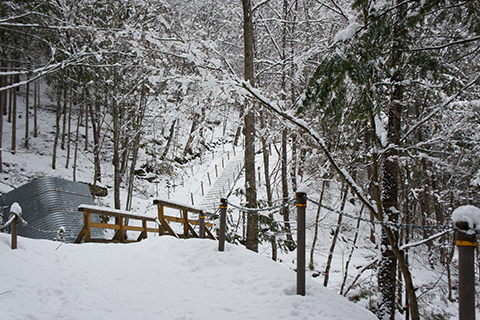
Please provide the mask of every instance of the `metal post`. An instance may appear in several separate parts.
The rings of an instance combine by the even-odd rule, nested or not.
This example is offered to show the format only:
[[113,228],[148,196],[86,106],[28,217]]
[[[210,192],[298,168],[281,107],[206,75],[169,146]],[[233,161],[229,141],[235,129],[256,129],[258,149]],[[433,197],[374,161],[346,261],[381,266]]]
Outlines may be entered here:
[[[458,251],[459,268],[458,273],[459,271],[459,320],[475,320],[475,275],[474,264],[475,250],[477,246],[476,235],[467,235],[457,232],[456,235],[456,243]],[[467,222],[457,222],[456,227],[461,230],[468,231],[469,227]]]
[[221,202],[220,207],[220,221],[219,240],[219,244],[218,251],[219,251],[223,252],[225,247],[225,241],[226,221],[227,201],[227,199],[223,198],[219,201]]
[[11,248],[12,250],[17,249],[17,228],[18,218],[16,215],[12,222],[11,233]]
[[297,221],[297,295],[305,296],[306,292],[306,264],[305,243],[306,245],[305,234],[306,220],[305,216],[306,208],[306,193],[301,192],[297,192],[296,195]]
[[199,237],[203,239],[204,237],[205,239],[205,215],[203,211],[202,210],[199,214]]

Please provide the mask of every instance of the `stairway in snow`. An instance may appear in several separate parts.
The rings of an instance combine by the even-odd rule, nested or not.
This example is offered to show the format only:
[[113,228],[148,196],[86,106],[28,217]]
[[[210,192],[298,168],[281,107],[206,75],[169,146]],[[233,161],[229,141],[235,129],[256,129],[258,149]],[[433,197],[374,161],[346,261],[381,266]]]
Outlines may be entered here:
[[215,212],[219,205],[220,199],[228,196],[234,188],[236,182],[239,178],[243,169],[244,164],[244,160],[243,155],[240,155],[230,161],[228,161],[223,170],[215,180],[205,196],[200,206],[206,209],[210,212]]

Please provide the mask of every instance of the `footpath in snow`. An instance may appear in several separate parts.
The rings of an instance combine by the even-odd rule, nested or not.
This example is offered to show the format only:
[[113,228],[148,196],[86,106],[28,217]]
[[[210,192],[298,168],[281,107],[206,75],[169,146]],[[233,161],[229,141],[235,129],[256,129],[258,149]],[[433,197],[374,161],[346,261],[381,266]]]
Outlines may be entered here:
[[139,243],[125,245],[119,244],[63,244],[51,241],[19,238],[19,250],[10,250],[10,235],[0,234],[0,255],[3,273],[0,289],[1,319],[8,319],[175,319],[286,319],[371,320],[376,319],[373,314],[309,279],[307,283],[307,295],[303,297],[295,294],[295,273],[282,267],[263,256],[256,254],[238,246],[227,244],[225,252],[217,252],[217,241],[195,239],[181,240],[166,236],[150,238]]

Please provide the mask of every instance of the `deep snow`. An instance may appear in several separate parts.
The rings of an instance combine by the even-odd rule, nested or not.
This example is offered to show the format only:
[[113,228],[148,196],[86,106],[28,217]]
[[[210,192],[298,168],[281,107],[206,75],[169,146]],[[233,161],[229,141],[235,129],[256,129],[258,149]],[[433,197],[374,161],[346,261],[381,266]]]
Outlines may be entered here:
[[19,238],[17,250],[10,250],[10,235],[0,234],[0,255],[3,273],[0,287],[1,319],[8,319],[179,319],[352,319],[359,320],[376,319],[374,315],[310,279],[307,280],[307,294],[303,297],[295,294],[295,273],[280,266],[264,256],[253,253],[239,246],[227,244],[225,252],[217,252],[217,241],[196,239],[182,240],[167,236],[150,238],[139,243],[125,245],[119,244],[64,244],[52,241]]

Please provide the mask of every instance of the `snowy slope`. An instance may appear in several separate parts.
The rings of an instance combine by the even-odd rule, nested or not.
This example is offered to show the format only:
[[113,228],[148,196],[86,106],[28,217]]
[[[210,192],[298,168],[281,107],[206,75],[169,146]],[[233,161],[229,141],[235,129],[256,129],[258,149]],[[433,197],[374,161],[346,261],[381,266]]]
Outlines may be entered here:
[[59,242],[19,238],[19,250],[10,250],[10,236],[0,233],[0,253],[3,273],[0,287],[1,319],[194,319],[356,319],[376,319],[370,312],[350,302],[309,279],[307,286],[307,295],[303,297],[295,295],[295,273],[279,266],[264,256],[255,254],[240,247],[227,244],[226,251],[222,253],[217,251],[217,241],[195,239],[179,240],[172,237],[156,237],[134,244],[123,245],[117,244],[63,244],[59,247]]

